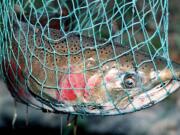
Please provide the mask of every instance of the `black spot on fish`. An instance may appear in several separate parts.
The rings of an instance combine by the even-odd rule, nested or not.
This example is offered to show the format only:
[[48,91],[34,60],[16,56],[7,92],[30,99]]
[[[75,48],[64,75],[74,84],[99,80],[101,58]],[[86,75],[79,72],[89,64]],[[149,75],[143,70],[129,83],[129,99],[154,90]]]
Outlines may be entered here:
[[65,43],[64,39],[62,42],[61,40],[61,44],[64,44]]
[[79,48],[75,47],[75,50],[78,51],[78,49]]

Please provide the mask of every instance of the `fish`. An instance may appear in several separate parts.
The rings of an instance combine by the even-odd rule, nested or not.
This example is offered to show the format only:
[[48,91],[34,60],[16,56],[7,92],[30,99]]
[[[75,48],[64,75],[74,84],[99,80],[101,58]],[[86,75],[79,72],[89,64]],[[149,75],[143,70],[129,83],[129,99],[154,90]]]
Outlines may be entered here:
[[159,102],[175,91],[180,87],[180,65],[174,62],[170,62],[173,68],[168,67],[168,60],[158,55],[151,56],[150,53],[144,51],[139,47],[120,44],[110,40],[102,40],[86,36],[73,31],[68,33],[55,29],[34,25],[19,21],[18,23],[10,25],[12,34],[8,38],[7,54],[4,58],[3,62],[4,72],[10,92],[14,96],[16,100],[43,110],[51,112],[56,112],[77,114],[110,115],[114,115],[128,113],[140,110],[151,106]]

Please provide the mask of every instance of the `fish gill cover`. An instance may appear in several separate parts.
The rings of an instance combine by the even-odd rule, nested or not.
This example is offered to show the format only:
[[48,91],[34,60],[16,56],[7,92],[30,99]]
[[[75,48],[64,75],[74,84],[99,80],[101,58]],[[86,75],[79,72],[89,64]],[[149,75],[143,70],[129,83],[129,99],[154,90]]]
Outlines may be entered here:
[[160,101],[176,90],[180,85],[180,69],[178,64],[171,62],[168,52],[168,0],[69,0],[43,0],[39,1],[19,0],[2,0],[0,6],[0,30],[0,63],[1,71],[4,79],[7,83],[9,90],[14,98],[18,101],[31,106],[47,111],[68,113],[84,115],[90,114],[99,115],[111,115],[122,114],[132,112],[146,108]]

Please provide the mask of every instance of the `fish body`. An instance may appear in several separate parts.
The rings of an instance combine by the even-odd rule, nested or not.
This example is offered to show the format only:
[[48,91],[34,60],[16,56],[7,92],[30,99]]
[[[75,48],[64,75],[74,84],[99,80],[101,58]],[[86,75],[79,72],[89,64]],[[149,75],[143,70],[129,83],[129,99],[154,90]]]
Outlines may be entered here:
[[180,87],[180,69],[178,64],[173,64],[175,74],[173,75],[171,70],[167,66],[167,60],[158,56],[152,57],[138,48],[121,45],[112,41],[105,41],[99,40],[74,33],[66,34],[58,30],[53,29],[41,28],[41,27],[20,22],[18,25],[12,25],[12,39],[8,48],[9,58],[4,60],[4,72],[7,77],[7,81],[11,92],[17,100],[34,106],[52,111],[80,114],[98,114],[111,115],[136,111],[154,104],[160,101]]

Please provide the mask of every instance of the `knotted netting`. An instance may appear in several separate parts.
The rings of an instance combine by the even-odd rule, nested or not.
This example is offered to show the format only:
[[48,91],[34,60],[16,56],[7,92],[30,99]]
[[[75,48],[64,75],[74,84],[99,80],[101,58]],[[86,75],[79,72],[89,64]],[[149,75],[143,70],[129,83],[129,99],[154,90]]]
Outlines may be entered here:
[[150,106],[162,100],[179,87],[179,83],[176,79],[178,66],[174,69],[168,55],[168,0],[43,0],[39,1],[19,0],[2,0],[0,11],[1,17],[0,21],[1,25],[0,38],[1,48],[1,66],[4,78],[8,85],[10,91],[17,101],[48,111],[78,114],[97,114],[104,115],[123,114],[129,112],[133,112]]

